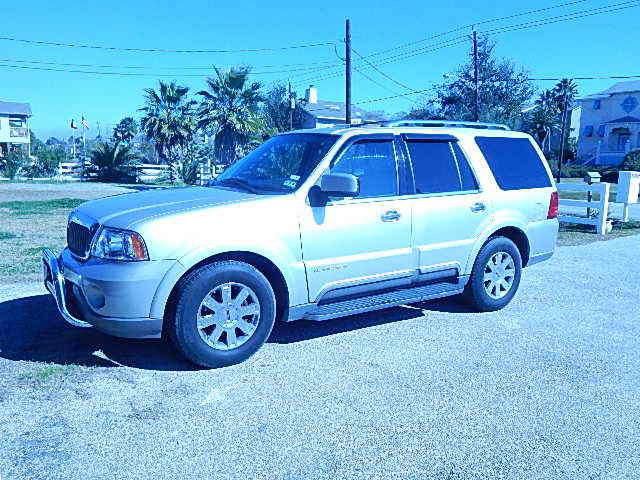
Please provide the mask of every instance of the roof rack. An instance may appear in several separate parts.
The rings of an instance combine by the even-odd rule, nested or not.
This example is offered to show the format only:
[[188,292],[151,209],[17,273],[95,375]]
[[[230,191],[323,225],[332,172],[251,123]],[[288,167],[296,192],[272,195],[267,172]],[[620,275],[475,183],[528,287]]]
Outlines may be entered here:
[[399,120],[388,122],[384,125],[391,127],[398,127],[402,126],[415,127],[427,127],[460,128],[468,128],[494,130],[511,130],[508,126],[502,124],[484,123],[478,122],[458,121],[436,120]]

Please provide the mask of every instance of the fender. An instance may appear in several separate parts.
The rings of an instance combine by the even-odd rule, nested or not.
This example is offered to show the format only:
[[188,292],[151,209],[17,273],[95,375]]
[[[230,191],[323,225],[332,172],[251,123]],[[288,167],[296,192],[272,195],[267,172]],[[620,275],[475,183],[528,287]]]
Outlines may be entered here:
[[152,302],[150,316],[154,318],[163,318],[166,305],[173,288],[186,272],[195,265],[214,256],[232,252],[247,252],[265,257],[278,267],[284,278],[289,292],[289,304],[293,306],[307,302],[307,295],[306,273],[300,254],[296,255],[282,240],[270,237],[256,246],[255,239],[247,239],[243,242],[237,241],[222,244],[218,243],[213,247],[199,247],[180,257],[167,272],[158,286]]
[[499,230],[507,227],[520,229],[526,236],[527,232],[527,220],[521,213],[515,210],[502,210],[492,216],[490,221],[478,237],[471,250],[466,263],[465,274],[470,275],[476,258],[481,248],[494,233]]

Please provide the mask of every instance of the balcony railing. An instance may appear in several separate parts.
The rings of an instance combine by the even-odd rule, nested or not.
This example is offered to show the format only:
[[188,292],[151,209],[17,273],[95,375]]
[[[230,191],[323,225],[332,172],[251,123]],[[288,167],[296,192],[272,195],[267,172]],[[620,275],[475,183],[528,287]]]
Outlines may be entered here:
[[29,132],[28,128],[24,127],[12,127],[10,130],[10,137],[15,138],[17,138],[28,137],[29,133]]

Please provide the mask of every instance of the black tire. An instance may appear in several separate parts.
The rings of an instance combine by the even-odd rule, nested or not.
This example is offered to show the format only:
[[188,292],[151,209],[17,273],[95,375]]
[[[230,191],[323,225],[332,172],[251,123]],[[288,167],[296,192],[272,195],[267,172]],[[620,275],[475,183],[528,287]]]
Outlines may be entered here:
[[[266,277],[251,265],[237,261],[220,261],[196,269],[179,283],[174,317],[171,327],[170,336],[176,347],[188,360],[203,367],[216,368],[236,364],[246,360],[258,350],[268,338],[274,325],[276,313],[276,299],[272,288]],[[228,282],[236,282],[247,286],[255,292],[260,305],[260,314],[256,329],[247,341],[238,347],[228,350],[218,350],[207,344],[200,335],[197,326],[197,315],[201,303],[208,293],[217,286]]]
[[[494,237],[487,241],[478,254],[475,261],[469,281],[465,288],[463,297],[468,304],[477,311],[486,312],[499,310],[505,307],[512,299],[516,293],[521,279],[522,267],[522,260],[521,255],[516,245],[509,239],[505,237]],[[514,265],[514,272],[513,281],[509,290],[503,297],[498,299],[494,298],[485,290],[484,279],[485,268],[490,259],[498,252],[506,252],[512,257]]]

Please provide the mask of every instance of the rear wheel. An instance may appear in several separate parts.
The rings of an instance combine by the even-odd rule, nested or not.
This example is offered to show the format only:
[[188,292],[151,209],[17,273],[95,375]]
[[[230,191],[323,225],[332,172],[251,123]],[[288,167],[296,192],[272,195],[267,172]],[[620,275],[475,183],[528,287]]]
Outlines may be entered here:
[[275,296],[272,287],[262,273],[250,265],[236,261],[222,261],[201,267],[193,272],[179,284],[172,336],[177,347],[186,358],[199,365],[207,367],[218,367],[235,364],[244,361],[259,349],[267,339],[274,325],[276,310]]
[[474,264],[470,279],[465,289],[464,296],[467,302],[478,311],[493,311],[501,309],[509,303],[518,289],[521,277],[522,261],[520,253],[516,245],[509,239],[505,237],[496,237],[489,240],[481,249]]

